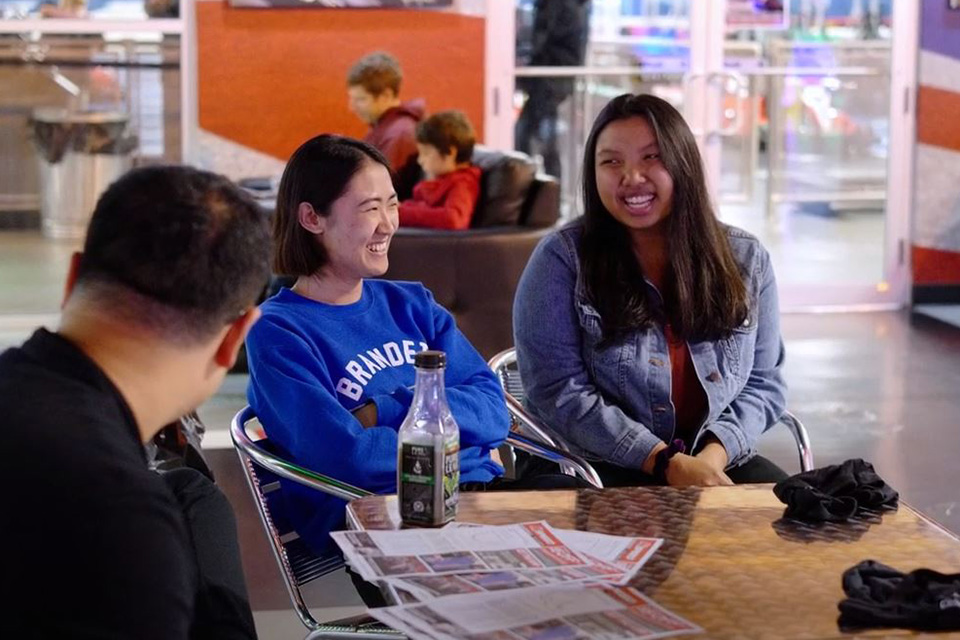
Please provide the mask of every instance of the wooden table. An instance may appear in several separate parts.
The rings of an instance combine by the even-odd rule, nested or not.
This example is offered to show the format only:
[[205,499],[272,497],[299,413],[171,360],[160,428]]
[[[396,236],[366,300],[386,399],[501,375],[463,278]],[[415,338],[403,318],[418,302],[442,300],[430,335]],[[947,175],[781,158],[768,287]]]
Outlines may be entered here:
[[[864,559],[874,559],[904,572],[923,567],[947,573],[960,572],[960,539],[903,503],[897,511],[858,519],[849,523],[812,526],[781,519],[784,507],[773,494],[770,485],[742,485],[731,487],[677,489],[665,487],[567,491],[462,493],[458,521],[499,525],[544,519],[557,528],[572,528],[602,533],[664,538],[664,544],[631,584],[665,607],[705,628],[707,638],[814,638],[901,637],[919,634],[904,630],[881,630],[852,635],[839,632],[837,603],[842,599],[841,573]],[[347,516],[350,526],[359,529],[393,529],[401,527],[395,496],[373,496],[348,503]],[[960,633],[935,635],[939,638],[960,638]]]

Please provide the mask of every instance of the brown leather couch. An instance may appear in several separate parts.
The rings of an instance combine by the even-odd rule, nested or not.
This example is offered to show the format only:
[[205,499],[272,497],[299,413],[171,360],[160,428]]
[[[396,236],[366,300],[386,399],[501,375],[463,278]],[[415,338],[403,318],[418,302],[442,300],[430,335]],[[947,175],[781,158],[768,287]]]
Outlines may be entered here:
[[453,313],[460,329],[486,359],[513,345],[512,306],[519,278],[535,246],[556,224],[559,218],[560,188],[555,178],[537,173],[535,165],[527,155],[517,152],[507,153],[477,148],[472,161],[482,169],[480,194],[470,229],[465,231],[445,231],[401,227],[393,238],[389,252],[390,267],[384,277],[393,280],[421,281],[431,291],[438,302]]

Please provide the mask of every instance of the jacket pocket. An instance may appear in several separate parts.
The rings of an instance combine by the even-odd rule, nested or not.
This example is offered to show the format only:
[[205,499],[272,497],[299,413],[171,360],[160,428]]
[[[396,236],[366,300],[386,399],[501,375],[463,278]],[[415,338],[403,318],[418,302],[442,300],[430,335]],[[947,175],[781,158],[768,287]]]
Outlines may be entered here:
[[622,345],[603,342],[602,322],[599,314],[591,305],[581,302],[577,302],[577,311],[583,339],[582,354],[587,367],[595,381],[601,378],[610,377],[614,382],[617,378],[617,370],[622,354]]
[[757,318],[755,310],[751,309],[746,320],[739,326],[732,331],[730,335],[722,339],[724,362],[720,364],[726,371],[728,375],[733,375],[742,385],[748,379],[753,366],[757,329]]

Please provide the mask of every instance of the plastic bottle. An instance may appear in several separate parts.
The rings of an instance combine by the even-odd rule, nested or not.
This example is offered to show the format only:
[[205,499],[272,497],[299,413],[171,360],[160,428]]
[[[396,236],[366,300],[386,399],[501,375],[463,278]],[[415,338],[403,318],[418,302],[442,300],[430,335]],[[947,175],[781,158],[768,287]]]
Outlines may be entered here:
[[398,436],[398,497],[401,519],[405,524],[419,526],[440,526],[455,518],[459,500],[459,429],[446,401],[444,377],[447,355],[442,351],[428,350],[415,354],[416,378],[414,396],[410,409],[400,428]]

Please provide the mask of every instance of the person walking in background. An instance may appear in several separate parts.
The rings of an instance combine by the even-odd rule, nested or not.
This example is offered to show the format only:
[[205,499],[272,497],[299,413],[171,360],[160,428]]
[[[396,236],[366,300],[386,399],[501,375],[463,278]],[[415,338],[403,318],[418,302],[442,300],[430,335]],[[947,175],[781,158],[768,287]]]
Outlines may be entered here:
[[469,228],[479,194],[481,170],[470,162],[476,140],[473,127],[463,113],[458,111],[446,111],[435,114],[419,124],[416,131],[419,164],[427,177],[415,186],[412,198],[400,203],[399,218],[401,226],[462,230]]
[[387,52],[374,52],[363,57],[350,68],[347,78],[349,109],[371,128],[363,139],[378,149],[386,158],[393,174],[394,186],[401,200],[410,198],[414,186],[421,178],[421,171],[417,161],[416,125],[425,117],[425,103],[422,98],[403,102],[399,99],[403,77],[402,70],[396,58]]
[[[517,59],[518,66],[581,66],[584,62],[589,30],[590,0],[535,0],[534,15],[529,59]],[[543,156],[545,172],[560,179],[562,171],[558,143],[558,108],[573,92],[574,78],[522,77],[517,79],[517,87],[528,95],[516,125],[515,136],[517,149],[532,155],[538,152]]]

